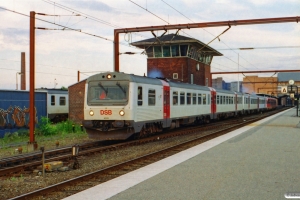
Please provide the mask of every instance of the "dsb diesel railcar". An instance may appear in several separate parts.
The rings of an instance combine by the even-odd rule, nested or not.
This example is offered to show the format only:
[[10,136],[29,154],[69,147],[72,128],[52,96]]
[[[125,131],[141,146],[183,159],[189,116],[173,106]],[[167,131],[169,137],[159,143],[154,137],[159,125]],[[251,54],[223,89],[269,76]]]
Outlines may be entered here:
[[159,132],[166,128],[176,128],[182,125],[204,123],[214,119],[218,119],[271,109],[268,105],[269,101],[277,100],[273,98],[214,89],[214,88],[190,84],[175,82],[170,82],[166,80],[151,78],[116,72],[110,73],[102,73],[89,77],[86,82],[86,91],[84,103],[84,118],[83,125],[90,137],[99,140],[123,140],[128,138],[133,135],[142,136],[154,133]]

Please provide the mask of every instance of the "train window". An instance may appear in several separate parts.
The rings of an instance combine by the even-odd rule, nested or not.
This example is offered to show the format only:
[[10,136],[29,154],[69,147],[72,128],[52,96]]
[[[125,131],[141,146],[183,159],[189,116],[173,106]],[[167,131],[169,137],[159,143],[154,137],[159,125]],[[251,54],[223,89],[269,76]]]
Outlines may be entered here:
[[202,94],[199,93],[198,96],[198,104],[202,104]]
[[221,96],[217,95],[217,104],[220,104],[220,97]]
[[206,102],[206,94],[203,94],[203,103],[205,106]]
[[170,51],[170,46],[163,46],[163,57],[170,57],[171,56]]
[[55,103],[55,96],[53,95],[51,95],[51,105],[53,105],[54,107]]
[[173,105],[178,105],[178,93],[179,92],[175,91],[173,93]]
[[187,105],[190,105],[191,103],[191,93],[187,93],[186,99]]
[[61,97],[59,98],[60,102],[60,106],[62,106],[66,105],[66,97]]
[[118,104],[119,105],[125,105],[128,103],[129,87],[129,82],[127,81],[90,81],[88,84],[88,90],[87,101],[88,105],[102,105],[109,106]]
[[226,97],[226,101],[225,104],[229,104],[229,100],[227,95]]
[[138,95],[138,103],[137,101],[139,107],[140,106],[144,103],[143,102],[142,96],[143,98],[142,93],[142,88],[140,85],[138,88],[138,93],[137,91]]
[[162,53],[161,46],[155,46],[154,49],[155,57],[162,57]]
[[184,105],[185,103],[185,92],[180,92],[180,105]]
[[196,104],[197,103],[196,100],[197,102],[196,93],[191,94],[193,95],[192,99],[193,97],[193,104]]
[[[213,100],[210,96],[210,94],[208,94],[207,97],[208,101],[207,102],[208,105],[210,105],[210,100],[209,102],[210,99]],[[214,103],[215,103],[215,102],[214,101]]]
[[148,96],[148,105],[155,105],[155,98],[156,98],[155,94],[155,90],[151,89],[149,89]]

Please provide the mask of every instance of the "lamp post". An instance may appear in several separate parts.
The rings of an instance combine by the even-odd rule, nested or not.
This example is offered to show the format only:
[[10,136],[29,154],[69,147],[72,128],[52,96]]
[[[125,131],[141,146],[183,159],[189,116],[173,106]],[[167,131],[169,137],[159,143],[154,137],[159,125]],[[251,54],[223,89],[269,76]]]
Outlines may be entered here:
[[299,112],[298,114],[299,104],[299,99],[298,86],[293,84],[295,83],[295,81],[291,79],[290,81],[289,79],[290,90],[292,93],[293,89],[294,85],[295,86],[297,91],[297,93],[296,92],[295,90],[296,95],[295,93],[296,98],[297,102],[296,115],[298,118],[299,114],[298,116]]

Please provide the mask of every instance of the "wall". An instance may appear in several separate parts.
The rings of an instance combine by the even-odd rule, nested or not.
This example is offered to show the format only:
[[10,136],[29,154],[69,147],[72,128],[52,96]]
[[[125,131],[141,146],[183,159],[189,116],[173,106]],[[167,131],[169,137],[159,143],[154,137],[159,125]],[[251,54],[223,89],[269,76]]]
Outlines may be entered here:
[[278,84],[277,77],[265,77],[251,76],[247,76],[243,78],[242,89],[243,87],[243,92],[252,93],[260,93],[267,94],[271,95],[272,91],[276,96],[278,90],[277,89]]
[[[206,85],[206,78],[208,78],[208,85],[211,86],[210,75],[210,66],[208,66],[193,59],[186,57],[179,57],[177,58],[148,58],[147,61],[147,73],[148,77],[163,77],[169,79],[169,80],[178,81],[189,83],[191,83],[191,74],[193,74],[194,78],[194,79],[193,83],[199,85]],[[173,73],[178,73],[178,79],[173,79]],[[197,70],[196,65],[197,67],[197,63],[199,63],[199,70]]]
[[[4,137],[5,133],[12,133],[17,132],[24,129],[28,131],[29,125],[29,111],[30,113],[29,104],[29,91],[25,91],[15,90],[16,91],[8,90],[1,90],[0,93],[0,138]],[[35,123],[38,124],[42,117],[47,117],[47,92],[35,92]]]
[[68,88],[69,92],[69,119],[79,124],[81,124],[83,119],[84,119],[83,111],[84,107],[84,97],[86,80],[81,81],[73,85]]

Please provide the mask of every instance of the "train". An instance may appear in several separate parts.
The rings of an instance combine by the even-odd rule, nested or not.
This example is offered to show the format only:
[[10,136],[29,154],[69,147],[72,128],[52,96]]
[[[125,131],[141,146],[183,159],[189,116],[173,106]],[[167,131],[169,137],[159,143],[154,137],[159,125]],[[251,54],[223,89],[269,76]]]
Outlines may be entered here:
[[82,124],[90,138],[98,140],[125,140],[132,137],[136,137],[140,138],[152,134],[161,132],[165,129],[173,129],[192,124],[200,124],[221,119],[274,109],[277,107],[277,98],[267,95],[260,95],[229,91],[216,89],[209,87],[179,82],[175,82],[162,78],[153,78],[120,72],[108,72],[96,74],[90,77],[86,80],[84,106],[84,117]]
[[[17,131],[23,128],[28,130],[29,124],[29,91],[17,90],[0,90],[0,138],[4,137],[5,133],[12,133]],[[58,89],[54,89],[40,88],[35,90],[35,123],[37,124],[42,117],[47,117],[54,123],[68,119],[69,107],[69,103],[68,90]]]

